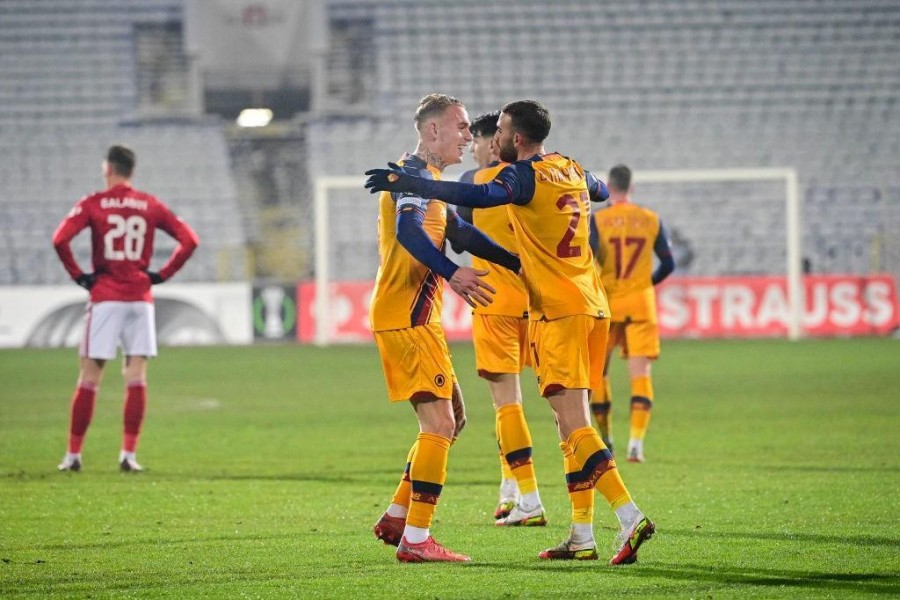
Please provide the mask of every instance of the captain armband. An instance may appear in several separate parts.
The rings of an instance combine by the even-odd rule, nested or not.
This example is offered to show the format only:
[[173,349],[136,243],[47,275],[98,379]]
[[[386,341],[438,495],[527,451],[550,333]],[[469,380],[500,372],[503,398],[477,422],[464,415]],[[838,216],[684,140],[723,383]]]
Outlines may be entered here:
[[429,201],[413,194],[403,193],[396,201],[396,208],[398,212],[406,208],[416,208],[420,210],[425,211],[427,208]]

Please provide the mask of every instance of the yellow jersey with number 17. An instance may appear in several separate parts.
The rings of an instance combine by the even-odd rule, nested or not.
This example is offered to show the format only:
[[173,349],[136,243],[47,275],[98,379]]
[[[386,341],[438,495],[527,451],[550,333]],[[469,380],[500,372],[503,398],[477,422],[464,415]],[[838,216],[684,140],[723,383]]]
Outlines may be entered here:
[[[443,248],[445,240],[447,215],[446,204],[439,200],[425,200],[410,194],[396,194],[381,192],[379,199],[378,238],[380,262],[370,307],[370,326],[373,331],[381,331],[401,329],[433,323],[441,323],[443,279],[415,258],[398,242],[396,226],[398,210],[405,209],[421,210],[424,214],[423,228],[436,247]],[[418,176],[436,179],[440,179],[440,171],[415,156],[407,156],[397,163],[409,170],[418,169]]]
[[[510,218],[519,247],[523,276],[528,296],[530,320],[553,320],[569,316],[580,315],[608,318],[610,313],[604,290],[594,264],[593,254],[589,244],[590,199],[584,170],[576,161],[555,152],[529,159],[530,169],[520,161],[506,169],[515,169],[519,177],[532,176],[534,192],[529,202],[523,204],[515,203],[508,205]],[[503,183],[503,172],[497,179]]]
[[598,255],[598,266],[601,271],[601,280],[607,292],[613,320],[617,322],[634,321],[657,321],[656,297],[652,280],[654,246],[660,231],[660,220],[656,213],[646,208],[630,203],[621,203],[597,211],[593,217],[599,236],[600,249]]

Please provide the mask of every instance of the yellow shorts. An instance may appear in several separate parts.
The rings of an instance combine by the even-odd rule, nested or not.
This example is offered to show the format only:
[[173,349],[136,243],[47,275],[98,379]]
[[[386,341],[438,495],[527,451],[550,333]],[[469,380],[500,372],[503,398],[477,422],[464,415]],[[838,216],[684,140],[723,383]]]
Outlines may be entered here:
[[529,329],[534,367],[538,377],[538,383],[541,395],[546,397],[563,389],[596,389],[601,383],[609,330],[609,320],[586,315],[577,315],[549,321],[531,321]]
[[648,321],[611,322],[609,337],[609,350],[617,346],[621,347],[621,354],[622,358],[635,357],[645,357],[656,360],[660,353],[659,327],[657,323]]
[[452,366],[450,352],[440,324],[431,323],[426,325],[397,330],[374,332],[375,341],[379,351],[388,391],[389,399],[393,402],[404,401],[423,396],[431,396],[450,400],[456,379]]
[[472,332],[478,375],[483,376],[488,373],[520,373],[524,367],[531,365],[528,343],[528,322],[527,318],[496,315],[474,314],[472,322]]

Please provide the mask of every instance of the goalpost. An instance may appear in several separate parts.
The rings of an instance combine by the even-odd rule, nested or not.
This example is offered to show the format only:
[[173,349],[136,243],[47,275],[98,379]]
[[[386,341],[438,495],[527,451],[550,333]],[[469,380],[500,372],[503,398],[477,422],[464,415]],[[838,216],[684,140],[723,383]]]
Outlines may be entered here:
[[[340,309],[332,304],[329,292],[336,258],[332,249],[333,238],[343,236],[345,240],[364,244],[375,239],[377,208],[376,197],[363,188],[365,178],[356,176],[317,177],[314,188],[315,234],[315,344],[328,346],[332,341],[334,311]],[[700,169],[635,171],[634,178],[635,185],[656,184],[750,184],[761,182],[782,186],[783,200],[783,238],[785,242],[785,262],[783,272],[786,279],[787,298],[789,307],[788,339],[796,340],[802,336],[803,295],[801,253],[801,229],[798,181],[796,170],[792,168],[753,168],[749,169]],[[348,270],[358,271],[351,278],[356,279],[363,277],[374,280],[377,263],[377,245],[343,258]],[[342,215],[342,219],[353,213],[358,220],[350,223],[346,231],[339,235],[332,231],[334,204],[337,200],[346,201],[349,207]],[[671,206],[664,212],[673,212]]]
[[[359,202],[377,206],[376,197],[364,189],[365,178],[357,176],[331,176],[317,178],[315,182],[314,195],[314,227],[315,243],[314,247],[315,285],[315,344],[321,346],[329,345],[332,319],[329,304],[329,294],[322,291],[330,288],[330,268],[329,251],[330,197],[333,190],[358,190]],[[374,231],[376,224],[373,219],[371,226]],[[373,271],[370,276],[374,280],[375,272]]]
[[699,169],[635,171],[633,178],[635,184],[646,183],[719,183],[763,182],[784,183],[784,208],[785,272],[789,310],[788,327],[788,338],[795,341],[801,337],[804,300],[802,279],[801,234],[799,188],[796,170],[792,168],[740,168],[736,169]]

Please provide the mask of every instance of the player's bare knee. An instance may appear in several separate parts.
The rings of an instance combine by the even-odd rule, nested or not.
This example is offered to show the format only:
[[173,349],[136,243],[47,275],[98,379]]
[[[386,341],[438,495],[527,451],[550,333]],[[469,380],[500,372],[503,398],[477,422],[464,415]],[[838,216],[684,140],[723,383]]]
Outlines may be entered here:
[[646,377],[650,376],[652,363],[651,359],[647,357],[630,357],[628,361],[628,369],[630,378],[642,377]]
[[94,359],[85,357],[80,361],[79,376],[79,384],[99,385],[102,378],[103,370],[106,360]]
[[450,419],[431,419],[426,421],[420,420],[420,429],[422,433],[428,433],[438,435],[449,439],[453,439],[456,428],[456,421],[451,414]]
[[456,419],[449,399],[440,398],[430,395],[423,394],[410,399],[419,420],[420,430],[424,433],[431,433],[452,439],[456,430]]
[[141,382],[146,380],[146,358],[139,356],[127,356],[122,367],[122,375],[127,385],[135,382]]

